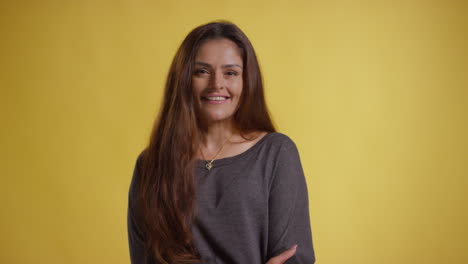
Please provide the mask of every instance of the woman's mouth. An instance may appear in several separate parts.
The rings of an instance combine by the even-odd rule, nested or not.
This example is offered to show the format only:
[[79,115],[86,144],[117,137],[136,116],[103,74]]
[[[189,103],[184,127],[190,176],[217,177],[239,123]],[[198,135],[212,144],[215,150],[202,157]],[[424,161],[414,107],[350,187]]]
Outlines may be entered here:
[[205,102],[211,104],[221,104],[227,101],[230,97],[224,96],[202,96],[201,98],[203,102]]

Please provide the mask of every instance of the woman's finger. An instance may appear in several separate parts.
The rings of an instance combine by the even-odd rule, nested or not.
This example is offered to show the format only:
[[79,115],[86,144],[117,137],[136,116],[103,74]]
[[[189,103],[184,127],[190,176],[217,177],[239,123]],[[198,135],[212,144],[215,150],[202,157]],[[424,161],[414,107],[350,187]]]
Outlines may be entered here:
[[297,245],[294,245],[289,249],[281,253],[281,254],[270,259],[266,264],[282,264],[285,262],[296,253],[296,251]]

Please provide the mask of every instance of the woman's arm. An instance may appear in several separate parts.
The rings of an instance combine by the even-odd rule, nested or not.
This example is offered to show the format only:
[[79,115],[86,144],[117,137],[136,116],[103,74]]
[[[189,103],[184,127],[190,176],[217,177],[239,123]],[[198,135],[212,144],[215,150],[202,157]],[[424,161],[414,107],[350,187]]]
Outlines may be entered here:
[[129,248],[130,254],[131,264],[147,264],[145,257],[145,237],[142,226],[142,218],[138,209],[137,198],[136,200],[138,189],[138,184],[140,176],[141,154],[137,160],[133,173],[128,195],[127,223],[128,234]]
[[308,191],[298,151],[294,142],[288,136],[282,144],[277,157],[270,187],[269,206],[269,224],[268,247],[267,260],[287,250],[296,243],[298,246],[294,255],[284,263],[311,264],[315,263],[315,256],[312,241],[309,213],[308,196]]

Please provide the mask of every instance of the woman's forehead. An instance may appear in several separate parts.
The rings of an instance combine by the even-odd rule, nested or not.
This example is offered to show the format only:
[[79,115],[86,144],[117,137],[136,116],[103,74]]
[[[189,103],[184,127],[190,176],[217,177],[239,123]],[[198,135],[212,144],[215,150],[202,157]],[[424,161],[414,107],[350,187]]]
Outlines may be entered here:
[[202,44],[197,52],[196,56],[195,61],[210,64],[242,64],[241,51],[237,44],[232,41],[228,39],[222,38],[224,39],[218,39],[210,40]]

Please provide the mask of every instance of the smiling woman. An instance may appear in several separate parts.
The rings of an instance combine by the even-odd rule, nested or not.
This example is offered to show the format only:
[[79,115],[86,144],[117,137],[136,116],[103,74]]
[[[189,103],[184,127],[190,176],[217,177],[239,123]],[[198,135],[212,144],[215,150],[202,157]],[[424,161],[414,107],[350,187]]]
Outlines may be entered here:
[[223,38],[208,41],[201,46],[197,53],[195,60],[195,73],[192,78],[192,86],[195,99],[198,103],[196,105],[200,114],[200,118],[205,122],[213,122],[223,120],[233,116],[239,105],[239,100],[241,96],[243,84],[242,71],[242,56],[240,48],[232,41],[228,39]]
[[197,27],[188,34],[175,56],[166,82],[164,102],[151,134],[150,143],[138,157],[129,191],[128,216],[128,232],[131,260],[133,264],[147,263],[262,264],[301,263],[315,263],[308,208],[308,192],[296,144],[288,136],[275,131],[265,103],[261,73],[253,47],[243,32],[234,24],[227,22],[216,22]]

